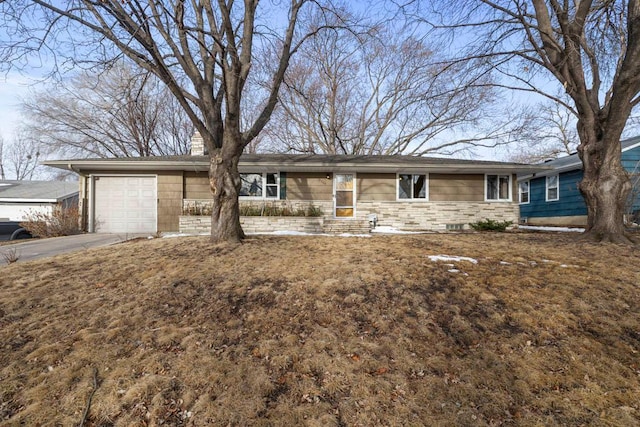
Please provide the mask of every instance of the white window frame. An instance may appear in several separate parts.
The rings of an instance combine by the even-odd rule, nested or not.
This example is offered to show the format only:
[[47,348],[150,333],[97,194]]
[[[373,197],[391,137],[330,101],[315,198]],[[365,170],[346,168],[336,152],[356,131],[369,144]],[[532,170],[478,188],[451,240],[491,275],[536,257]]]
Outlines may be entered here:
[[[513,178],[511,174],[499,173],[486,173],[484,181],[484,194],[485,202],[513,202],[513,191],[512,184]],[[498,180],[498,198],[494,199],[488,199],[488,180],[490,176],[495,176]],[[508,177],[508,198],[500,198],[499,193],[500,193],[499,184],[500,177]]]
[[[238,196],[242,200],[280,200],[280,172],[241,172],[240,175],[253,174],[261,176],[262,180],[261,186],[262,192],[262,196]],[[276,177],[276,181],[275,185],[277,190],[275,197],[267,197],[267,174],[274,174]],[[272,186],[275,184],[268,184]]]
[[[530,180],[523,180],[518,183],[518,199],[520,204],[529,204],[531,199],[531,195],[530,190],[531,189],[530,184]],[[526,183],[527,187],[527,192],[526,190],[527,197],[527,201],[525,202],[522,201],[522,196],[523,192],[521,186],[521,185]]]
[[[423,202],[429,200],[429,174],[425,172],[418,173],[396,173],[396,200],[402,202]],[[413,176],[425,175],[425,198],[418,198],[414,197],[413,192]],[[407,175],[411,176],[412,182],[411,189],[412,193],[410,198],[400,198],[400,175]]]
[[[545,182],[545,200],[548,202],[554,201],[558,201],[560,197],[560,187],[559,174],[554,174],[546,177]],[[554,198],[550,198],[549,195],[549,191],[551,188],[555,188],[556,192],[556,197]],[[550,187],[549,184],[549,179],[553,177],[557,178],[556,179],[556,182],[555,187]]]

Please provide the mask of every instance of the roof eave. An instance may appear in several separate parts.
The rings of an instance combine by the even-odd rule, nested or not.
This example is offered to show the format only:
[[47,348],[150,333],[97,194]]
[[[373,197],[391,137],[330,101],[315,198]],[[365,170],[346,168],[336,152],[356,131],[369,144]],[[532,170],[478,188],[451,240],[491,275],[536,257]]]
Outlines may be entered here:
[[25,198],[0,198],[0,202],[3,203],[57,203],[61,200],[59,199],[39,199],[35,198],[31,199]]
[[[262,161],[250,162],[241,160],[238,167],[243,171],[252,172],[250,171],[279,170],[293,172],[353,172],[370,173],[381,172],[394,173],[406,171],[426,171],[436,173],[504,172],[520,174],[525,173],[533,173],[550,169],[551,167],[536,165],[504,164],[459,164],[453,163],[431,164],[427,163],[423,164],[380,163],[370,164],[347,162],[284,162]],[[135,161],[119,160],[99,161],[93,160],[91,161],[46,161],[41,164],[48,166],[82,173],[84,171],[107,171],[111,170],[126,171],[160,171],[171,170],[208,171],[209,161]]]

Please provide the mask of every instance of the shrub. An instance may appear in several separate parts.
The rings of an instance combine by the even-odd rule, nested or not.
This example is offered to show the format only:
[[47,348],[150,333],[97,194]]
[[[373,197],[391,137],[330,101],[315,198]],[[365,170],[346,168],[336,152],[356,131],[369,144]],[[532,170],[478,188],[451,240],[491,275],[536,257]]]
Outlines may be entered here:
[[506,228],[512,225],[514,223],[511,221],[498,221],[490,219],[485,219],[484,221],[480,221],[473,223],[468,223],[472,228],[477,231],[488,231],[505,232]]
[[20,226],[25,228],[33,237],[55,237],[76,234],[80,232],[79,225],[79,213],[77,207],[54,207],[51,212],[42,212],[32,211],[26,214],[26,220],[20,223]]
[[307,209],[306,214],[306,216],[311,217],[319,217],[323,216],[323,212],[321,208],[310,204]]
[[[257,204],[241,204],[239,210],[241,216],[276,216],[299,217],[318,217],[323,216],[323,212],[321,208],[311,204],[307,207],[292,207],[289,203],[271,202]],[[205,204],[196,202],[183,208],[183,215],[199,216],[197,215],[207,216],[211,215],[212,208],[210,203]]]
[[212,213],[212,203],[206,203],[196,202],[193,204],[191,204],[183,208],[183,215],[196,216],[210,216]]

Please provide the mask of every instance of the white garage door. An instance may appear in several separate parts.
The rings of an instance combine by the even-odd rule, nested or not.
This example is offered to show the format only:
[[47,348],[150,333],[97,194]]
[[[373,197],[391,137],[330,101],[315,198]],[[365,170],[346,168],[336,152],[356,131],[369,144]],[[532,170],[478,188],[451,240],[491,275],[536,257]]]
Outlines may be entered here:
[[155,233],[157,221],[157,190],[156,177],[150,176],[107,176],[94,178],[95,203],[94,208],[94,231],[101,232]]

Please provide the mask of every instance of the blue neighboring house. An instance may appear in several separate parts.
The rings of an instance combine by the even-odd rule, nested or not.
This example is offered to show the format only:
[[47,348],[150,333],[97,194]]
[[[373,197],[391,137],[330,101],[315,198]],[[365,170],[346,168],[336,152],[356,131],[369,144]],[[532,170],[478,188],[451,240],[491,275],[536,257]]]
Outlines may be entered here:
[[[568,156],[545,162],[544,166],[553,167],[550,170],[535,174],[518,176],[518,187],[521,223],[529,225],[580,226],[586,226],[587,212],[586,205],[577,185],[583,177],[581,161],[576,153]],[[622,159],[623,166],[632,176],[632,181],[638,182],[640,171],[640,136],[621,141]],[[640,195],[636,184],[633,193],[634,200],[628,210],[636,216],[640,213]]]

